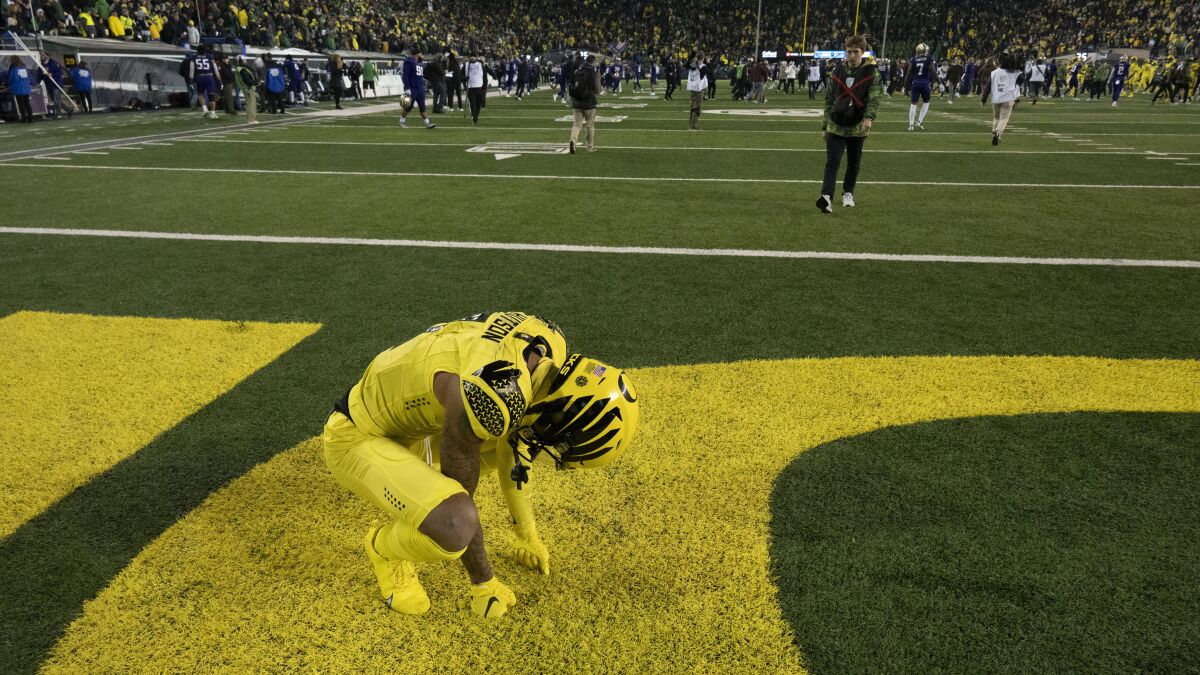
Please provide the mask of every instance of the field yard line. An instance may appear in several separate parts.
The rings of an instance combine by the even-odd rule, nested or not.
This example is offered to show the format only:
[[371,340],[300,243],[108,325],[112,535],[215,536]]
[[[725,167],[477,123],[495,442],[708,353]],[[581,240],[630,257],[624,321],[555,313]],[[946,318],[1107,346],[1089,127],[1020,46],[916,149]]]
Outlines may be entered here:
[[113,230],[0,227],[0,234],[11,234],[203,241],[317,245],[348,245],[394,247],[534,251],[541,252],[672,255],[758,258],[849,260],[877,261],[1069,266],[1145,267],[1200,269],[1200,260],[1123,259],[1117,258],[1054,258],[1007,256],[984,256],[769,250],[577,245],[423,240],[247,235],[229,235]]
[[[782,123],[799,123],[819,121],[822,116],[792,115],[781,116],[742,114],[730,114],[710,113],[706,116],[702,112],[702,120],[713,121],[761,122]],[[1029,120],[1022,118],[1020,125],[1034,125],[1105,124],[1118,126],[1122,125],[1167,124],[1179,125],[1187,122],[1142,120],[1128,121],[1098,120],[1093,121],[1071,120]],[[599,109],[608,114],[619,114],[628,116],[627,121],[678,121],[684,119],[680,116],[654,117],[638,115],[639,109]],[[947,123],[992,124],[991,119],[959,116],[955,113],[942,112],[940,122]],[[547,116],[554,111],[545,111],[544,113],[528,115],[483,115],[480,119],[524,119],[537,120],[556,119]],[[890,119],[885,118],[877,120],[876,124],[902,124],[907,126],[907,119]],[[360,115],[364,117],[374,117],[378,116],[399,117],[393,112],[388,111]],[[437,117],[431,117],[436,123]],[[565,109],[567,115],[571,112]]]
[[[396,142],[392,141],[372,142],[336,141],[241,140],[210,137],[199,137],[180,140],[193,143],[234,143],[257,144],[354,146],[472,147],[488,143],[440,142]],[[929,154],[975,154],[1060,155],[1112,155],[1116,154],[1143,155],[1141,151],[1125,153],[1102,151],[1075,151],[1069,150],[1055,151],[964,149],[950,150],[902,149],[872,149],[870,153]],[[603,150],[692,151],[747,152],[826,153],[825,148],[758,148],[736,147],[691,147],[602,145]],[[1174,154],[1200,155],[1199,151]]]
[[[544,180],[635,182],[729,183],[752,184],[756,183],[775,184],[821,184],[822,180],[794,179],[690,177],[644,177],[569,175],[402,172],[329,170],[304,170],[194,167],[172,167],[20,164],[13,162],[0,163],[0,168],[9,167],[79,169],[113,171],[181,172],[334,176],[390,177],[467,178],[523,180],[533,179]],[[1200,190],[1200,185],[1075,184],[1061,183],[934,182],[930,181],[859,181],[859,184],[893,186],[975,187],[1024,188],[1194,190]]]

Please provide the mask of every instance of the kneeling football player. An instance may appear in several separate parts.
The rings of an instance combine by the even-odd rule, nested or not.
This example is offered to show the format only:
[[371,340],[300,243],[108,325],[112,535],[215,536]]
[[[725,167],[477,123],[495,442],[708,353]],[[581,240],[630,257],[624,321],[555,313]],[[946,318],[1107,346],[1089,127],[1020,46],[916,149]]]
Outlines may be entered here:
[[473,497],[482,467],[495,470],[513,521],[515,556],[521,564],[549,575],[549,555],[537,532],[525,484],[530,466],[540,455],[552,459],[557,468],[594,468],[613,462],[626,451],[637,427],[639,405],[627,373],[576,353],[568,355],[565,339],[555,324],[518,311],[479,314],[434,326],[406,342],[376,356],[360,380],[336,404],[324,427],[324,461],[340,484],[389,513],[393,520],[368,530],[363,545],[374,568],[384,602],[393,610],[412,615],[428,611],[431,602],[416,576],[414,562],[461,560],[470,578],[470,609],[484,618],[498,618],[517,602],[514,593],[493,575]]

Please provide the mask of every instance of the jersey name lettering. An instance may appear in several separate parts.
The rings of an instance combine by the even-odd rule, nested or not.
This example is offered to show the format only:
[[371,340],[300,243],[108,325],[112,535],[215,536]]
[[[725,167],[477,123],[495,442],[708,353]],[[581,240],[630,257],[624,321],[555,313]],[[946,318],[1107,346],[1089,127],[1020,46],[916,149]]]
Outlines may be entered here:
[[498,343],[511,332],[517,326],[528,318],[528,315],[518,312],[510,312],[502,314],[498,317],[487,327],[482,336],[485,339]]

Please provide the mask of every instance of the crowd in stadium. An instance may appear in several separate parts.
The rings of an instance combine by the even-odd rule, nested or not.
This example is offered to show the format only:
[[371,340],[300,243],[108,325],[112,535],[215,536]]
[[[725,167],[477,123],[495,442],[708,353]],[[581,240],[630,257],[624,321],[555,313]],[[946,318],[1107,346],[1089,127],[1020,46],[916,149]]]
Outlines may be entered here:
[[[299,47],[319,51],[348,50],[398,52],[415,42],[497,54],[531,54],[586,47],[651,54],[681,46],[724,55],[750,55],[756,43],[770,48],[835,47],[853,33],[867,34],[878,44],[883,32],[884,0],[863,0],[858,26],[851,6],[811,2],[807,22],[798,3],[764,2],[760,25],[752,3],[713,2],[690,0],[561,3],[550,0],[379,0],[228,0],[153,2],[146,0],[2,0],[9,29],[17,32],[71,35],[195,44],[201,38],[218,38],[271,48]],[[1173,46],[1178,50],[1193,49],[1200,29],[1200,2],[1164,2],[1160,0],[1014,0],[1007,2],[982,2],[898,0],[890,3],[887,32],[896,52],[905,53],[920,40],[931,45],[935,52],[949,56],[979,56],[1005,49],[1051,56],[1105,46],[1151,49],[1154,56]]]

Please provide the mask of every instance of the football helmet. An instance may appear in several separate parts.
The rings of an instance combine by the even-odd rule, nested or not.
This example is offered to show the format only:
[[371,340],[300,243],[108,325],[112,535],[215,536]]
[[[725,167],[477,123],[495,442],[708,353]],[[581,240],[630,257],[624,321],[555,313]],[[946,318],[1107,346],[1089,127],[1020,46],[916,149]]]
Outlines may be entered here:
[[927,45],[923,43],[919,43],[914,50],[917,55],[923,55],[927,53],[928,49]]
[[412,96],[408,94],[404,94],[400,99],[400,104],[403,112],[407,113],[413,109],[414,105],[414,101]]
[[596,468],[612,463],[626,452],[636,431],[639,414],[639,401],[628,375],[622,370],[578,354],[572,354],[542,384],[510,439],[515,461],[512,476],[518,486],[528,480],[528,468],[523,463],[531,463],[543,452],[553,460],[557,468]]

